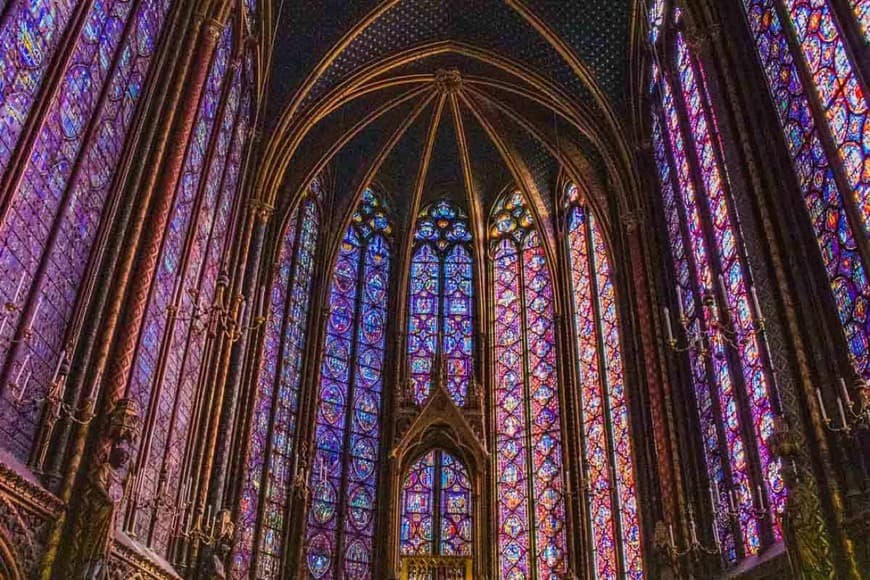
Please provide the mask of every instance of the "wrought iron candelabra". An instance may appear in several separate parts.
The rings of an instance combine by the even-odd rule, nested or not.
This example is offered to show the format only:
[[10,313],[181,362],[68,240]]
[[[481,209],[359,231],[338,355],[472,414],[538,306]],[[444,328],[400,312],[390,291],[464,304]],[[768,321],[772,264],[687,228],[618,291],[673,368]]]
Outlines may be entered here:
[[852,399],[845,379],[841,377],[837,379],[839,390],[836,401],[838,422],[835,422],[829,415],[820,389],[816,388],[816,397],[825,427],[830,431],[848,436],[860,431],[870,429],[870,382],[864,381],[857,389],[857,400]]
[[[750,290],[751,304],[755,314],[755,319],[747,328],[731,329],[722,322],[714,295],[709,291],[705,291],[702,299],[703,307],[709,309],[715,315],[708,322],[708,327],[705,332],[692,332],[689,327],[689,320],[683,308],[682,293],[679,286],[676,287],[678,314],[677,319],[686,338],[686,344],[681,346],[673,331],[670,309],[665,307],[663,312],[667,336],[667,344],[672,351],[681,353],[696,350],[702,356],[707,353],[709,341],[719,340],[733,348],[738,349],[753,337],[761,337],[765,331],[765,322],[754,286]],[[719,282],[724,296],[726,291],[724,281],[720,274]]]

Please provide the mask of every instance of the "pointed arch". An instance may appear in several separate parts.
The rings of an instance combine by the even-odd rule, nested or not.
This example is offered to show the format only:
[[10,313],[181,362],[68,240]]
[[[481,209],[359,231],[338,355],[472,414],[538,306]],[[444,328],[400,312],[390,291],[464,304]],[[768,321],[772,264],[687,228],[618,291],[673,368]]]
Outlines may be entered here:
[[244,482],[240,503],[239,538],[233,554],[233,574],[258,578],[272,578],[280,575],[284,551],[286,516],[289,504],[292,480],[297,477],[299,466],[295,453],[302,367],[305,352],[316,248],[320,235],[321,211],[321,183],[316,179],[310,185],[306,196],[290,216],[283,233],[273,270],[266,325],[249,446],[246,456]]
[[616,577],[642,578],[644,574],[638,505],[619,328],[616,298],[608,248],[596,219],[586,205],[577,186],[570,183],[566,186],[567,216],[567,247],[571,276],[571,289],[581,407],[581,422],[585,476],[589,483],[588,510],[594,546],[593,553],[594,567],[599,578]]
[[380,466],[382,392],[386,321],[390,273],[392,225],[380,196],[366,188],[346,230],[333,267],[329,293],[330,314],[327,320],[315,423],[315,445],[310,482],[314,498],[308,513],[304,552],[305,566],[313,578],[372,578],[377,478]]
[[499,575],[508,578],[543,578],[566,573],[567,567],[561,420],[557,377],[553,286],[544,246],[531,211],[521,191],[510,191],[498,199],[491,213],[489,230],[492,280],[494,371],[495,459],[498,565]]
[[466,214],[450,201],[442,200],[429,205],[420,212],[417,221],[409,282],[408,366],[415,401],[419,406],[424,404],[432,387],[433,369],[437,353],[441,353],[448,368],[448,390],[456,405],[461,407],[465,404],[469,384],[473,377],[473,278],[472,239]]

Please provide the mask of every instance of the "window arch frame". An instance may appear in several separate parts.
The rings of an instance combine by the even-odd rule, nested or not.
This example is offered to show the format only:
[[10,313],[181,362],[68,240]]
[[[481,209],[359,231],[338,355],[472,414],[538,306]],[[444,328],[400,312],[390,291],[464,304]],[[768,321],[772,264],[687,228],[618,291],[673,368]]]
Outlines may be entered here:
[[[346,541],[349,505],[346,499],[352,458],[350,444],[354,419],[352,402],[359,384],[359,349],[364,297],[367,291],[365,275],[368,266],[368,251],[380,240],[386,252],[385,277],[382,308],[386,313],[394,299],[395,278],[393,274],[396,252],[393,228],[394,219],[389,196],[381,187],[371,184],[363,188],[350,213],[347,226],[340,231],[335,253],[330,261],[329,292],[326,303],[331,305],[336,269],[342,256],[342,246],[351,232],[356,242],[356,257],[353,287],[354,299],[350,327],[346,382],[343,398],[347,403],[342,424],[344,442],[338,454],[339,482],[332,517],[334,528],[330,564],[324,571],[334,575],[345,573],[346,566],[361,563],[348,561]],[[379,542],[375,537],[382,519],[378,517],[377,508],[380,498],[376,484],[384,476],[384,414],[389,404],[385,391],[384,370],[374,382],[381,388],[375,436],[377,440],[371,477],[373,493],[371,549],[368,555],[368,570],[371,574],[379,560]],[[325,349],[320,353],[312,411],[314,423],[311,435],[315,439],[311,456],[309,486],[314,491],[322,479],[330,479],[332,474],[326,474],[326,460],[318,461],[322,448],[317,446],[320,427],[327,424],[321,422],[324,379],[337,385],[339,380],[332,377],[325,379],[325,371],[329,355]],[[306,514],[303,536],[302,560],[297,565],[311,575],[311,554],[312,542],[329,530],[323,527],[327,522],[313,522],[316,500],[312,500]],[[384,336],[380,354],[382,368],[386,368],[393,349]],[[329,340],[332,314],[324,321],[320,337],[324,342]],[[377,213],[361,214],[364,203],[380,209]],[[385,319],[381,330],[385,336],[392,324]]]
[[[536,246],[532,250],[539,249],[543,265],[541,270],[549,280],[550,295],[547,308],[551,313],[550,325],[553,337],[550,350],[553,354],[552,373],[556,377],[552,385],[554,392],[548,403],[556,402],[557,416],[554,424],[558,439],[558,465],[553,479],[559,481],[556,487],[559,494],[554,509],[562,509],[561,526],[555,535],[557,543],[562,543],[559,558],[550,572],[564,573],[571,564],[568,538],[570,525],[565,498],[568,459],[567,454],[565,418],[564,375],[560,366],[557,313],[558,290],[553,282],[554,265],[549,254],[546,228],[539,221],[526,191],[511,184],[493,202],[487,220],[485,247],[487,251],[486,274],[491,281],[487,290],[489,329],[492,352],[490,366],[492,388],[490,416],[493,423],[493,445],[498,448],[500,435],[496,416],[499,410],[498,395],[499,385],[498,322],[500,318],[496,313],[498,306],[497,290],[499,247],[504,242],[510,243],[516,262],[516,282],[520,336],[515,343],[519,349],[519,361],[523,368],[517,384],[507,388],[520,388],[525,417],[522,437],[524,444],[522,463],[526,472],[537,473],[533,466],[535,446],[532,441],[530,390],[531,386],[529,331],[525,302],[531,287],[525,279],[524,253],[529,249],[526,244],[529,238],[537,238]],[[528,572],[532,578],[537,578],[542,552],[535,529],[536,497],[534,493],[535,477],[528,476],[522,501],[524,505],[527,543],[523,557],[527,560]],[[497,221],[500,209],[511,196],[518,196],[524,211],[522,218],[526,224],[501,232]],[[501,551],[501,505],[498,498],[500,478],[499,453],[493,453],[493,487],[496,491],[493,522],[494,532],[493,545]],[[498,574],[504,573],[502,558],[495,558]],[[526,232],[517,240],[513,234],[517,228]]]
[[[403,354],[408,362],[408,381],[412,382],[412,399],[416,405],[422,407],[431,395],[434,377],[438,371],[434,367],[440,352],[443,359],[443,364],[449,365],[450,354],[445,352],[449,317],[445,309],[449,299],[447,295],[448,267],[452,263],[451,254],[458,248],[464,251],[464,255],[467,259],[467,278],[469,285],[469,293],[466,297],[469,309],[468,318],[470,325],[469,339],[471,343],[467,355],[469,366],[461,401],[457,401],[450,386],[458,386],[458,381],[445,386],[458,408],[469,404],[469,389],[475,380],[475,372],[478,367],[476,359],[474,332],[478,319],[475,274],[475,262],[474,241],[469,217],[459,204],[448,198],[441,198],[430,203],[420,211],[415,221],[415,227],[412,240],[411,259],[408,287],[408,321],[405,326],[406,342]],[[431,364],[428,374],[428,393],[422,398],[418,395],[410,360],[414,355],[409,351],[411,344],[410,330],[416,314],[414,310],[413,275],[415,267],[418,263],[418,254],[426,247],[430,248],[436,260],[438,273],[436,301],[434,351],[425,355],[431,355]],[[431,218],[431,211],[445,207],[455,212],[450,224],[443,226],[435,225],[436,235],[435,239],[420,239],[420,224],[423,219]],[[452,240],[446,239],[447,231],[455,228],[457,224],[462,224],[468,239]],[[438,244],[444,239],[444,247],[439,249]]]
[[[670,190],[674,207],[663,212],[672,212],[677,225],[669,224],[666,214],[664,231],[668,232],[669,285],[675,288],[676,297],[668,301],[677,305],[677,334],[668,333],[669,346],[680,359],[686,359],[693,388],[689,395],[699,420],[703,456],[699,458],[710,496],[716,543],[722,538],[724,560],[733,565],[781,540],[778,525],[771,523],[771,514],[784,499],[784,486],[777,462],[761,432],[772,430],[773,422],[782,412],[761,311],[728,173],[718,121],[705,76],[704,64],[688,42],[680,9],[674,2],[654,3],[664,11],[661,28],[652,47],[653,56],[649,89],[653,157],[657,168],[656,189],[661,198]],[[764,385],[762,396],[767,406],[756,414],[748,380],[743,348],[749,342],[757,358],[755,372]],[[723,266],[722,246],[716,235],[718,219],[732,249],[731,266]],[[696,130],[706,133],[710,171],[705,171]],[[694,91],[697,125],[692,127],[687,91]],[[686,88],[681,77],[679,59],[682,50],[687,77],[694,85]],[[742,477],[743,494],[732,499],[731,490]],[[739,428],[727,430],[725,424],[733,421],[724,415],[733,413]],[[741,521],[727,514],[729,504],[737,506]],[[681,281],[680,267],[687,267],[688,285]],[[713,211],[716,203],[726,210],[714,220]],[[705,430],[717,433],[715,444],[704,434]],[[675,257],[674,235],[678,237],[680,257]],[[734,466],[742,461],[747,465],[741,474]],[[736,283],[730,272],[726,268],[737,268]],[[734,315],[744,309],[746,322]],[[723,399],[722,380],[729,385]],[[669,329],[672,312],[665,310]],[[710,465],[719,458],[719,470]],[[680,158],[674,152],[675,147],[682,152]],[[765,460],[770,471],[765,477]]]
[[[638,485],[634,438],[626,374],[619,290],[611,246],[604,227],[597,218],[596,212],[588,202],[583,187],[564,175],[559,185],[561,214],[559,218],[565,234],[559,248],[565,256],[568,293],[566,317],[571,330],[568,342],[571,346],[568,356],[575,368],[577,383],[572,387],[579,393],[577,413],[580,419],[576,436],[579,440],[579,464],[584,480],[589,481],[586,421],[584,414],[585,386],[582,380],[584,373],[579,368],[582,364],[578,302],[578,291],[574,277],[575,269],[584,265],[575,263],[572,222],[576,212],[582,214],[582,232],[585,254],[584,259],[594,332],[595,362],[599,396],[602,402],[601,417],[607,462],[608,492],[613,538],[625,538],[625,519],[633,519],[637,535],[635,556],[627,555],[622,542],[614,542],[613,557],[617,567],[612,571],[620,577],[643,577],[645,572],[644,549],[644,534]],[[596,545],[590,492],[586,491],[585,510],[579,512],[587,514],[583,523],[592,542],[586,553],[594,571],[601,572],[596,559],[599,549]],[[633,513],[624,514],[626,497],[620,497],[622,485],[617,463],[626,462],[626,458],[617,458],[618,440],[626,442],[628,475],[631,480],[626,492],[634,502]],[[608,377],[608,351],[616,351],[616,376]],[[609,296],[605,299],[613,309],[612,316],[605,316],[602,297],[605,293],[602,289],[606,284],[610,285]],[[616,333],[616,343],[607,345],[606,326]],[[611,379],[621,386],[621,397],[615,393]],[[618,398],[622,411],[614,410],[613,401]],[[617,421],[620,425],[614,426],[614,412],[623,414]],[[619,439],[615,433],[615,429],[624,430]]]
[[[302,342],[298,345],[300,361],[311,351],[311,337],[318,337],[315,329],[317,317],[312,309],[317,258],[321,257],[323,216],[323,186],[320,178],[314,178],[299,200],[287,213],[276,231],[280,233],[271,258],[269,275],[261,286],[262,320],[266,327],[256,351],[260,369],[254,379],[257,386],[250,421],[243,486],[240,490],[240,502],[253,501],[256,505],[250,525],[251,536],[239,539],[233,550],[233,573],[260,576],[263,558],[277,560],[278,573],[286,567],[287,561],[282,555],[287,533],[292,523],[289,517],[294,506],[293,481],[299,474],[302,442],[299,424],[303,390],[308,383],[303,376],[305,362],[298,371],[295,388],[295,399],[283,413],[292,417],[293,429],[283,431],[283,436],[291,442],[283,454],[288,478],[285,482],[282,512],[283,521],[277,537],[278,555],[264,553],[264,531],[266,527],[271,475],[276,469],[272,462],[279,408],[279,392],[286,383],[283,374],[291,324],[297,323]],[[300,283],[305,287],[305,318],[301,321],[290,320],[294,292]],[[263,410],[268,416],[265,442],[259,450],[254,448],[256,438],[251,435],[258,425],[256,417]],[[268,371],[270,378],[262,374],[266,371],[267,343],[270,333],[276,336],[274,368]],[[309,216],[313,218],[311,247],[305,247],[306,220]],[[270,315],[280,312],[280,323],[275,327],[268,327],[271,317],[265,313],[271,309]],[[303,270],[302,253],[309,253],[310,269],[306,274]],[[274,303],[276,288],[282,293],[282,304]],[[268,391],[260,391],[263,379],[268,379]],[[254,489],[253,478],[265,483],[258,489]],[[260,455],[256,466],[259,476],[252,475],[258,451]],[[268,403],[262,407],[268,392]],[[244,534],[244,525],[237,527]],[[299,275],[308,276],[303,281]],[[310,207],[311,216],[306,213]]]

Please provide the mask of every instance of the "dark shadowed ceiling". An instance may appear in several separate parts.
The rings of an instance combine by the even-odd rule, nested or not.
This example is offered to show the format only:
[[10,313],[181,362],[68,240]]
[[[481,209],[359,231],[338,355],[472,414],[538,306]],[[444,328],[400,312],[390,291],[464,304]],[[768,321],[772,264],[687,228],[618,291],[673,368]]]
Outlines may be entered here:
[[485,215],[496,195],[520,182],[545,214],[554,211],[554,190],[560,167],[588,182],[587,187],[602,194],[604,159],[613,158],[624,144],[634,3],[630,0],[402,0],[387,2],[360,0],[305,2],[275,0],[277,30],[264,114],[264,127],[272,142],[265,160],[279,207],[287,205],[315,172],[329,170],[337,197],[336,211],[345,212],[368,179],[379,185],[391,195],[398,217],[404,221],[413,210],[440,196],[450,196],[466,207],[477,203],[479,215]]

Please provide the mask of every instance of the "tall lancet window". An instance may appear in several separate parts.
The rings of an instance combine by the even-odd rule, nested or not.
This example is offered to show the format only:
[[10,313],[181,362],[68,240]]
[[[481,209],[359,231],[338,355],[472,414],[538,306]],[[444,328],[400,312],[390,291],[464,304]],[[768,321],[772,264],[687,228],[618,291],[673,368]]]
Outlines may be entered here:
[[560,577],[566,573],[566,539],[561,422],[557,381],[553,286],[543,241],[523,194],[517,190],[502,196],[493,209],[490,230],[491,271],[493,283],[493,320],[495,434],[498,567],[500,577],[508,579]]
[[386,316],[388,301],[391,225],[382,201],[373,191],[366,189],[345,233],[335,259],[329,293],[330,311],[326,326],[315,429],[315,447],[311,476],[312,502],[309,510],[305,543],[305,559],[308,571],[315,578],[372,578],[377,481],[381,440],[381,413]]
[[159,553],[165,553],[180,521],[169,516],[169,507],[180,500],[187,483],[182,484],[183,464],[188,432],[193,418],[196,393],[204,379],[202,372],[208,328],[219,309],[227,308],[229,315],[238,316],[237,308],[226,303],[216,304],[218,273],[224,263],[237,196],[242,154],[247,138],[250,108],[250,81],[240,60],[233,66],[233,27],[228,26],[219,40],[200,102],[191,138],[187,145],[181,178],[176,189],[168,226],[163,239],[159,264],[152,286],[127,391],[143,411],[148,429],[144,430],[136,462],[134,481],[126,508],[125,527]]
[[672,50],[663,52],[675,62],[673,78],[663,75],[652,85],[657,105],[653,107],[652,130],[675,279],[677,313],[677,334],[670,339],[685,345],[692,372],[715,523],[715,538],[728,562],[757,553],[763,545],[781,537],[778,522],[768,515],[781,509],[786,496],[778,465],[766,444],[772,432],[776,400],[770,383],[770,370],[759,322],[761,314],[751,286],[751,273],[743,252],[742,239],[719,144],[720,138],[701,66],[691,54],[682,33],[675,34]]
[[447,366],[447,390],[458,407],[465,404],[468,385],[473,373],[472,296],[472,256],[467,217],[459,208],[447,201],[440,201],[424,209],[418,217],[415,236],[415,245],[410,274],[410,312],[408,330],[408,356],[410,376],[415,402],[419,405],[424,404],[432,388],[436,355],[440,352]]
[[[0,217],[0,387],[0,430],[4,447],[26,462],[38,429],[40,405],[80,331],[80,323],[70,324],[83,297],[81,291],[101,225],[111,208],[110,190],[140,98],[172,0],[77,2],[69,0],[10,0],[0,14]],[[65,34],[71,40],[68,48],[56,50]],[[47,76],[46,72],[55,65],[58,74]]]
[[472,556],[472,500],[471,483],[466,468],[457,458],[442,450],[435,450],[427,453],[411,465],[403,482],[401,496],[402,515],[400,533],[400,551],[403,556],[438,555],[449,556]]
[[[867,52],[849,51],[840,28],[857,24],[846,17],[835,19],[828,0],[743,0],[747,19],[791,158],[811,227],[814,231],[857,381],[870,381],[870,282],[867,277],[870,265],[870,162],[870,121],[868,117],[868,88],[856,73],[855,55]],[[863,28],[864,39],[870,43],[870,1],[852,0],[858,24]]]
[[640,531],[629,423],[613,277],[607,247],[594,215],[586,208],[576,185],[567,186],[566,197],[568,204],[568,251],[571,274],[573,311],[576,341],[585,478],[589,486],[587,497],[591,531],[594,545],[593,556],[597,578],[643,578]]
[[284,541],[284,533],[291,481],[295,477],[298,463],[291,460],[295,443],[300,382],[305,351],[310,297],[320,220],[320,183],[316,179],[299,205],[291,214],[283,234],[274,264],[267,318],[250,441],[245,464],[247,470],[240,506],[240,536],[233,557],[234,574],[240,577],[273,578],[280,576]]

